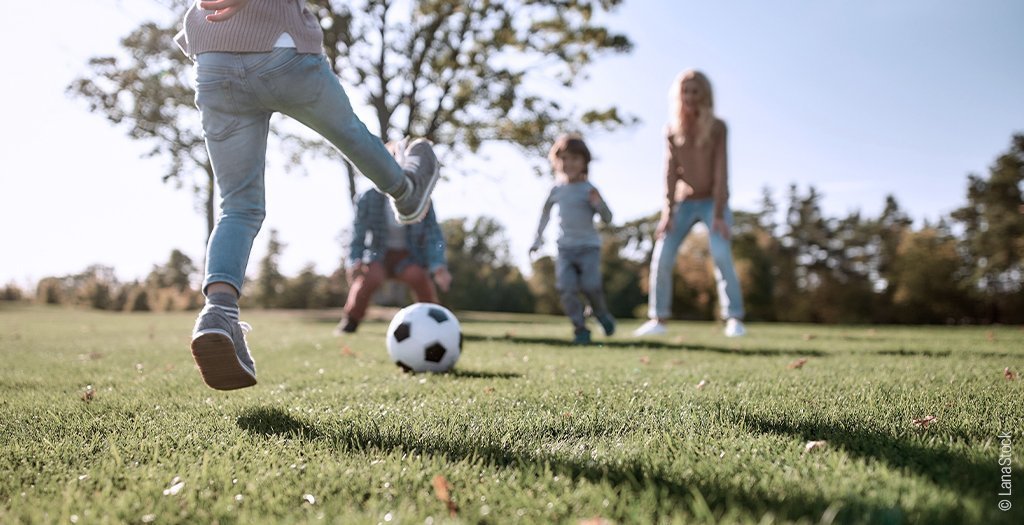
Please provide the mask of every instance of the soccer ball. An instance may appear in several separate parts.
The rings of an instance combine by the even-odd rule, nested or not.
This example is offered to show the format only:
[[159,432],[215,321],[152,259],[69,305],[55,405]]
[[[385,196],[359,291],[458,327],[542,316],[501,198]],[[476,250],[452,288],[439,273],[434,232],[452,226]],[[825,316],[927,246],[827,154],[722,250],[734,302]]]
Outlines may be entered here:
[[454,366],[461,353],[463,339],[459,323],[453,313],[440,305],[429,303],[415,303],[398,311],[387,329],[386,344],[391,359],[406,372],[446,372]]

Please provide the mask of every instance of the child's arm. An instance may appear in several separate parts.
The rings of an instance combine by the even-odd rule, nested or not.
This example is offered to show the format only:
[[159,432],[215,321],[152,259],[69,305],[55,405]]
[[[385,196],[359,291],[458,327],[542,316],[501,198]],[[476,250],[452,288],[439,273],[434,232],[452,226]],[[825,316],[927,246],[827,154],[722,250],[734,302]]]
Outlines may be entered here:
[[720,135],[715,143],[713,173],[713,218],[711,229],[726,239],[731,239],[731,232],[724,219],[724,213],[727,206],[729,193],[728,188],[727,131],[725,123],[720,121],[721,128]]
[[534,242],[529,251],[531,255],[538,250],[543,244],[543,233],[549,221],[550,213],[554,203],[554,197],[556,188],[552,188],[544,204],[539,224]]
[[588,195],[589,201],[594,210],[598,213],[603,223],[610,224],[612,220],[612,213],[596,188],[597,187],[592,187]]

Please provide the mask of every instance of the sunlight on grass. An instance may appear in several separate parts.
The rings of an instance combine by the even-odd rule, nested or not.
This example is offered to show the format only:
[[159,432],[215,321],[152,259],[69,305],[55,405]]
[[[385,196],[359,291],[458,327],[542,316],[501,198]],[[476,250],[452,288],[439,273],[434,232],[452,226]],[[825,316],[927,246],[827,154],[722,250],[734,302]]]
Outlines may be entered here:
[[[247,311],[260,385],[227,394],[203,386],[187,349],[192,316],[111,314],[51,308],[0,309],[0,353],[8,365],[0,369],[0,522],[208,522],[503,523],[757,523],[761,522],[1020,523],[1022,500],[1009,512],[998,511],[1000,433],[1022,440],[1024,381],[1004,375],[1004,369],[1024,372],[1024,330],[1018,327],[904,327],[751,325],[748,338],[727,340],[714,323],[676,323],[667,336],[639,340],[616,336],[589,347],[568,346],[570,329],[562,317],[471,316],[463,324],[467,344],[454,374],[406,375],[389,362],[383,343],[385,323],[368,323],[346,340],[330,336],[332,325],[301,314]],[[1018,452],[1011,463],[1016,480],[1023,466]]]

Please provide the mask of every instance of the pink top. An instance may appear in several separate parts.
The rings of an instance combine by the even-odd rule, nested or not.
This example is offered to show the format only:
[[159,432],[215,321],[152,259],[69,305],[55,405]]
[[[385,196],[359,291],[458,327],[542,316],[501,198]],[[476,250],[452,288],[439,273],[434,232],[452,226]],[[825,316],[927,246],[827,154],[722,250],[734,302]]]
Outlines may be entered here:
[[722,218],[728,199],[728,174],[726,145],[727,129],[723,121],[716,117],[710,136],[705,144],[698,146],[695,138],[689,138],[682,144],[677,144],[674,135],[669,133],[666,140],[667,150],[666,170],[665,177],[666,185],[665,206],[670,213],[674,204],[685,199],[714,199],[714,217]]
[[183,30],[176,36],[175,41],[186,54],[193,57],[203,52],[270,52],[281,33],[288,33],[292,38],[299,53],[322,53],[323,33],[318,20],[305,6],[305,2],[297,0],[251,0],[248,4],[234,16],[223,22],[209,22],[204,18],[214,11],[200,9],[197,3],[193,3],[185,14]]

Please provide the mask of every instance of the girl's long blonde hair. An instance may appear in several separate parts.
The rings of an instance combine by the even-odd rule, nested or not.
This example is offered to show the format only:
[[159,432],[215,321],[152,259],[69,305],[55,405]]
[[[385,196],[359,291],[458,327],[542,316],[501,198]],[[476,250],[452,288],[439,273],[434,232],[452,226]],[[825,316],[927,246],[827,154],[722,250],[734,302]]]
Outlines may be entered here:
[[[706,145],[710,137],[716,117],[714,111],[713,93],[710,82],[706,75],[697,70],[691,69],[679,74],[674,81],[670,90],[669,95],[671,106],[671,122],[669,126],[669,134],[672,141],[678,145],[683,145],[689,136],[695,138],[698,146]],[[697,84],[702,95],[696,102],[695,119],[684,112],[683,85],[688,82],[693,82]]]

